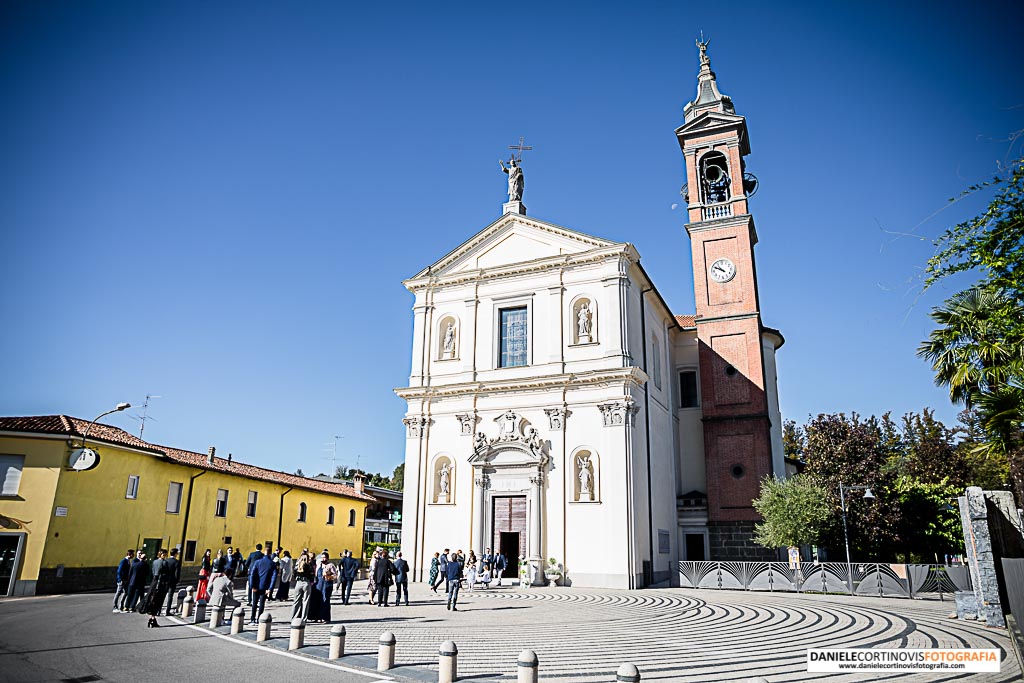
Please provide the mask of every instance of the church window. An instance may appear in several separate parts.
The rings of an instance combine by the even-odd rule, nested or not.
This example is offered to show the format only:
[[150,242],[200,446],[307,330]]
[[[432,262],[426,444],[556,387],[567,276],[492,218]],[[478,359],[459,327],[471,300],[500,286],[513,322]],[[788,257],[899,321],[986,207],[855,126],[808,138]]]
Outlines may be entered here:
[[662,385],[661,372],[661,351],[659,338],[655,335],[652,339],[652,372],[655,385],[657,389],[661,389]]
[[307,515],[307,507],[306,503],[302,502],[299,504],[299,508],[297,522],[305,522]]
[[335,521],[335,509],[333,506],[329,506],[328,510],[327,521],[326,523],[329,525],[334,525]]
[[697,372],[694,370],[685,370],[680,373],[680,408],[694,408],[699,407],[699,401],[697,379]]
[[527,306],[500,309],[500,345],[499,368],[527,366],[528,338],[528,325]]
[[348,526],[352,527],[356,526],[356,514],[357,514],[355,509],[350,509]]
[[743,477],[745,473],[745,469],[742,465],[738,464],[734,464],[731,468],[731,473],[734,478],[739,479]]

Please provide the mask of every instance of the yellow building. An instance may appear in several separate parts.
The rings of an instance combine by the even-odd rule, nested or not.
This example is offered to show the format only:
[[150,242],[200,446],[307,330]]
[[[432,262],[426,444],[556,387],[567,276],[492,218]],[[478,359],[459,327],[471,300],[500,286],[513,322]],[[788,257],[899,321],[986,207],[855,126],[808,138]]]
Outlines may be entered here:
[[[58,593],[114,586],[114,570],[127,549],[144,549],[151,558],[158,548],[180,548],[183,556],[183,575],[195,575],[205,549],[226,549],[230,544],[246,555],[259,543],[292,551],[293,558],[302,548],[329,549],[333,557],[349,548],[357,558],[362,554],[365,508],[376,499],[362,491],[361,479],[349,486],[279,472],[215,456],[213,447],[207,455],[148,443],[117,428],[62,415],[30,417],[0,417],[0,596]],[[90,469],[74,470],[69,461],[88,429],[88,447],[99,454],[98,462]]]

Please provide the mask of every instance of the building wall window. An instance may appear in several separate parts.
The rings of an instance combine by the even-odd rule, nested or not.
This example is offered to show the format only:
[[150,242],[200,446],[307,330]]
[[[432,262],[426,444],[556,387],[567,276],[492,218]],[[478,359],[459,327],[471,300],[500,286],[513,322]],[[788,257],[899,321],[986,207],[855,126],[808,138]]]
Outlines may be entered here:
[[499,368],[527,366],[528,356],[528,309],[525,305],[521,307],[499,309],[500,324],[499,335],[500,339],[499,356]]
[[662,385],[661,372],[661,345],[658,337],[654,336],[652,340],[652,357],[653,355],[652,371],[654,382],[657,389],[661,389]]
[[167,513],[178,514],[180,511],[180,506],[183,487],[183,483],[179,482],[170,482],[169,484],[166,511]]
[[355,509],[350,509],[349,516],[349,521],[348,526],[352,527],[356,526],[356,516],[357,514]]
[[187,540],[185,543],[183,562],[194,562],[196,554],[197,541],[193,540]]
[[246,516],[249,517],[256,517],[257,497],[257,491],[248,491],[247,509]]
[[699,396],[696,370],[685,370],[680,373],[680,408],[694,408],[699,407]]
[[327,525],[333,525],[335,522],[335,509],[333,506],[329,506],[328,510],[327,521]]
[[226,517],[228,500],[228,491],[224,489],[218,489],[215,507],[215,517]]
[[25,455],[0,455],[0,496],[18,496]]
[[128,499],[136,499],[138,494],[139,480],[140,479],[139,475],[129,475],[125,497]]
[[297,522],[305,522],[307,515],[307,507],[306,503],[302,502],[299,505]]

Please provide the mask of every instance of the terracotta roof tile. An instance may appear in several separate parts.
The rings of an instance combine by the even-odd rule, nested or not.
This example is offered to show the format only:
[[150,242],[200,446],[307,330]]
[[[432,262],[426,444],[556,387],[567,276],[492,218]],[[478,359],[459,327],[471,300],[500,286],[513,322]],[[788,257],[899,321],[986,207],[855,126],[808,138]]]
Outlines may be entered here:
[[377,499],[370,495],[357,493],[353,487],[337,483],[332,483],[268,469],[233,460],[230,466],[224,458],[214,458],[213,465],[207,464],[207,455],[146,442],[116,427],[96,422],[90,429],[88,421],[63,415],[0,417],[0,431],[69,435],[81,437],[88,427],[88,439],[106,443],[127,446],[165,456],[170,461],[193,467],[232,474],[264,481],[268,481],[305,489],[324,492],[373,502]]
[[696,321],[695,323],[696,315],[676,315],[675,318],[678,323],[682,328],[687,329],[694,329],[696,326]]

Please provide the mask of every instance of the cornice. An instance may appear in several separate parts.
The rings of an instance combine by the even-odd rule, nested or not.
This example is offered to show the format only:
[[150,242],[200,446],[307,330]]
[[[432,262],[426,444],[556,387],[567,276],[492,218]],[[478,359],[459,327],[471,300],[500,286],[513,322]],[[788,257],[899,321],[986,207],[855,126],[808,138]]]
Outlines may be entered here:
[[496,380],[485,382],[473,382],[423,387],[407,387],[393,389],[397,396],[406,400],[417,400],[487,394],[538,391],[544,391],[553,389],[610,386],[625,384],[640,387],[649,380],[649,376],[639,367],[630,366],[611,370],[603,370],[580,373],[568,373],[510,380]]

